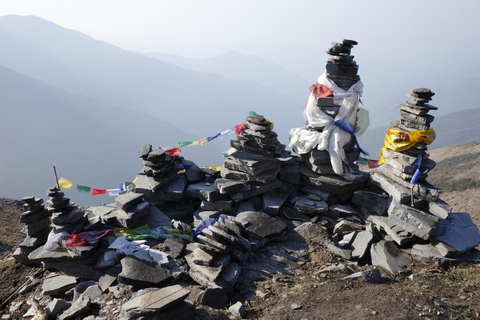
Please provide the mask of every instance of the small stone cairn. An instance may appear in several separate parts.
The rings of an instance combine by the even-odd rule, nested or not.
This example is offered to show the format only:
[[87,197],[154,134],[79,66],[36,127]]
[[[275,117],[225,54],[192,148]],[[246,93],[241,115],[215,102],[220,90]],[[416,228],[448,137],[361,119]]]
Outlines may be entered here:
[[36,198],[31,196],[22,198],[24,211],[20,217],[20,222],[25,224],[21,232],[26,235],[25,240],[18,247],[14,254],[15,259],[25,264],[35,266],[38,264],[29,261],[28,256],[30,253],[45,243],[51,229],[50,220],[51,212],[45,209],[43,198]]

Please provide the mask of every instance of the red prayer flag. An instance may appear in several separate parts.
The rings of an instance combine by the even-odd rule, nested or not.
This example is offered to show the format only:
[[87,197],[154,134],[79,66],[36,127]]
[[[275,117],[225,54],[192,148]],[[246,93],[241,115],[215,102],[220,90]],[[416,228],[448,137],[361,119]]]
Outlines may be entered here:
[[241,124],[234,126],[234,128],[236,136],[240,135],[241,131],[242,131],[245,124],[245,122],[241,123]]
[[168,155],[171,157],[177,156],[179,155],[181,151],[180,147],[176,147],[178,148],[175,148],[167,150]]
[[379,167],[378,162],[378,160],[374,160],[370,159],[368,161],[368,167],[370,168],[374,168]]
[[104,194],[108,191],[105,190],[99,189],[92,189],[92,196],[95,196],[100,194]]
[[334,93],[334,91],[323,85],[316,83],[318,84],[311,84],[309,88],[313,95],[315,97],[320,98],[318,97],[324,98],[322,97],[327,97]]

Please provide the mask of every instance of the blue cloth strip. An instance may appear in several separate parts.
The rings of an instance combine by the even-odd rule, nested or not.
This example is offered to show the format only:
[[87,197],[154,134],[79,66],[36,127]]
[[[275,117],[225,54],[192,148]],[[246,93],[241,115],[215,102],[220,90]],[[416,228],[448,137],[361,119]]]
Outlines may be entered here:
[[355,145],[362,154],[367,155],[369,154],[363,150],[360,146],[358,142],[357,137],[353,134],[355,133],[354,126],[351,124],[342,120],[337,120],[332,122],[332,124],[336,126],[350,134],[353,135],[354,143]]

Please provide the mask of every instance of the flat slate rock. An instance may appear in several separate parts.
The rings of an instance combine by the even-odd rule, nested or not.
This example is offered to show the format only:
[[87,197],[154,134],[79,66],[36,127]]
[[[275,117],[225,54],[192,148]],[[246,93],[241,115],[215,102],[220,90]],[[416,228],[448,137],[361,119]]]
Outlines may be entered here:
[[261,211],[245,211],[237,214],[236,220],[242,224],[245,229],[245,234],[248,240],[252,241],[252,248],[257,249],[268,242],[285,234],[287,230],[287,224],[283,221],[275,218]]
[[138,291],[131,299],[122,305],[120,313],[121,313],[120,319],[148,319],[170,307],[174,306],[183,302],[190,292],[190,291],[179,285],[174,285],[158,289],[152,288]]
[[388,210],[388,215],[389,219],[403,228],[407,231],[420,238],[426,240],[433,234],[437,225],[439,218],[434,216],[430,214],[406,205],[400,204],[393,200]]
[[138,287],[144,287],[159,286],[171,278],[171,274],[170,270],[163,267],[159,265],[155,265],[151,263],[147,263],[143,261],[126,256],[126,257],[121,260],[122,270],[118,277],[119,282],[132,285]]
[[398,274],[406,270],[410,262],[409,254],[401,250],[394,242],[390,241],[383,241],[372,244],[370,252],[372,261],[372,265],[380,266],[387,270],[393,274]]
[[447,219],[439,219],[434,235],[434,238],[454,248],[458,253],[462,253],[476,247],[480,242],[480,232],[478,228],[472,220],[470,214],[463,212],[451,213]]
[[62,275],[55,273],[50,273],[45,279],[42,288],[42,295],[59,295],[76,286],[77,284],[75,277]]

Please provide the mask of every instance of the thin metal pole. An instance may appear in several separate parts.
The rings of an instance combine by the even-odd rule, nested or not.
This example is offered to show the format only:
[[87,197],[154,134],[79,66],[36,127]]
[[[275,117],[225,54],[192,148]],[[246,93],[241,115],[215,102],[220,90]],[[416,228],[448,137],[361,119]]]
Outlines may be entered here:
[[59,183],[58,177],[55,165],[53,165],[53,167],[55,175],[57,186],[59,191],[61,191],[61,189]]

